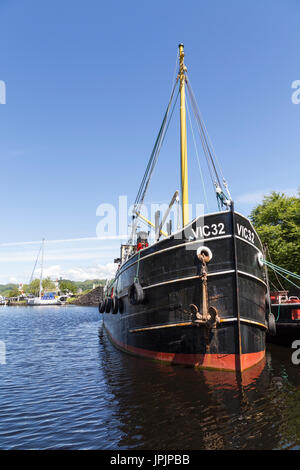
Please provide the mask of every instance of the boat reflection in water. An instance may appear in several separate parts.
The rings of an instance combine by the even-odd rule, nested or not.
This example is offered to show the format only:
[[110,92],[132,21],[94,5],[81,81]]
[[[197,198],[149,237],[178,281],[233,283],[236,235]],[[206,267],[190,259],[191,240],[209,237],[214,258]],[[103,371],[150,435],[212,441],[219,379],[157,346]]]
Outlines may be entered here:
[[117,447],[121,449],[190,449],[256,449],[293,448],[300,445],[299,430],[296,425],[295,415],[300,416],[299,388],[300,384],[299,369],[292,364],[286,349],[270,346],[265,360],[241,374],[233,372],[213,371],[182,366],[173,366],[124,354],[113,347],[108,338],[106,331],[101,326],[99,336],[101,344],[100,367],[105,376],[109,391],[109,401],[114,404],[114,418],[119,421],[120,440]]

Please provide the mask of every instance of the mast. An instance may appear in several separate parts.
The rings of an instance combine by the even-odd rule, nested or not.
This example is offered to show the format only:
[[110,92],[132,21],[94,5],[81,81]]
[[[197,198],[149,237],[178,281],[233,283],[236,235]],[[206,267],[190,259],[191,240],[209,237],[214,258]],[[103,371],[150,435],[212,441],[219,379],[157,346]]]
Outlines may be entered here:
[[42,241],[42,245],[41,262],[41,268],[40,281],[39,294],[39,298],[41,298],[42,288],[42,284],[43,270],[44,254],[44,243],[45,239],[43,237]]
[[184,45],[179,43],[179,65],[180,93],[180,127],[181,133],[180,137],[181,147],[181,182],[182,204],[182,223],[183,227],[188,224],[189,220],[188,193],[188,180],[187,157],[187,143],[186,120],[185,91],[185,86],[186,78],[185,73],[187,69],[184,64]]

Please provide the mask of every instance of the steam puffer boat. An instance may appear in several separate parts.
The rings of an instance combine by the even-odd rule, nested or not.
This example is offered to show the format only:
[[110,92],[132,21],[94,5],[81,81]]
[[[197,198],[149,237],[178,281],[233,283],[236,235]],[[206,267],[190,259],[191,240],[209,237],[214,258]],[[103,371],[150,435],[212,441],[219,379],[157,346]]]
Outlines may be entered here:
[[[122,350],[141,356],[178,364],[184,364],[208,368],[243,371],[262,360],[265,355],[265,339],[271,315],[266,306],[266,300],[269,296],[268,280],[262,260],[263,250],[261,242],[250,221],[242,215],[236,212],[225,179],[221,180],[216,169],[213,151],[209,144],[204,123],[199,115],[184,63],[184,47],[179,44],[179,71],[161,128],[135,202],[131,237],[127,244],[122,244],[120,258],[114,261],[119,263],[115,278],[106,288],[106,296],[99,306],[105,328],[113,343]],[[163,229],[174,201],[178,200],[178,191],[174,194],[168,209],[162,218],[156,212],[154,224],[140,213],[145,195],[168,124],[171,105],[177,84],[179,85],[180,103],[181,161],[181,195],[182,227],[173,233],[171,221],[167,222],[167,233]],[[219,211],[205,214],[189,222],[188,194],[185,86],[186,86],[198,126],[205,155],[213,175]],[[155,229],[155,242],[148,246],[148,233],[137,231],[137,222],[140,218]]]

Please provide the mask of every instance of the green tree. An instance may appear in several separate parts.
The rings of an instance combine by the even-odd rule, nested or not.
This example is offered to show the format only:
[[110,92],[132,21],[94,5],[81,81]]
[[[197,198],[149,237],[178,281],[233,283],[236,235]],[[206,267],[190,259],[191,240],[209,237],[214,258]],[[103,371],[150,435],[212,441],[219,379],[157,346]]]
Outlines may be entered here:
[[48,277],[42,280],[42,286],[43,290],[50,291],[54,291],[55,289],[55,283]]
[[[38,279],[33,279],[30,284],[23,287],[24,292],[32,294],[35,296],[39,296],[40,284],[40,280]],[[55,290],[55,284],[49,277],[42,280],[42,290],[45,291],[51,291]]]
[[[273,192],[270,196],[265,196],[261,204],[260,204],[252,210],[250,217],[257,232],[260,237],[263,244],[267,245],[270,256],[268,260],[294,273],[299,274],[300,256],[300,201],[299,197],[289,197],[282,193]],[[272,271],[269,271],[270,281],[278,287],[278,281]],[[292,287],[290,283],[279,276],[282,285],[288,290]]]
[[18,288],[16,287],[15,287],[10,290],[9,291],[7,297],[18,297],[20,294],[20,292]]
[[61,280],[59,283],[59,288],[61,292],[65,293],[69,292],[76,293],[78,289],[75,283],[71,281],[67,280]]
[[35,279],[31,281],[27,288],[25,292],[31,294],[35,296],[38,296],[39,294],[40,285],[40,281],[39,279]]
[[29,284],[23,284],[23,290],[25,294],[30,292],[29,291],[29,289],[28,291],[29,287]]

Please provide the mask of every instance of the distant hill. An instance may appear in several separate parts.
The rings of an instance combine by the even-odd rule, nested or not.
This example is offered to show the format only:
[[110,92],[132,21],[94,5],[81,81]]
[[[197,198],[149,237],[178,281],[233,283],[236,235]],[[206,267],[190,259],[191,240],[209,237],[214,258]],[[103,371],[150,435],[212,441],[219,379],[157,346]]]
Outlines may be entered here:
[[19,287],[18,284],[10,283],[4,285],[0,284],[0,295],[5,297],[9,295],[9,292]]

